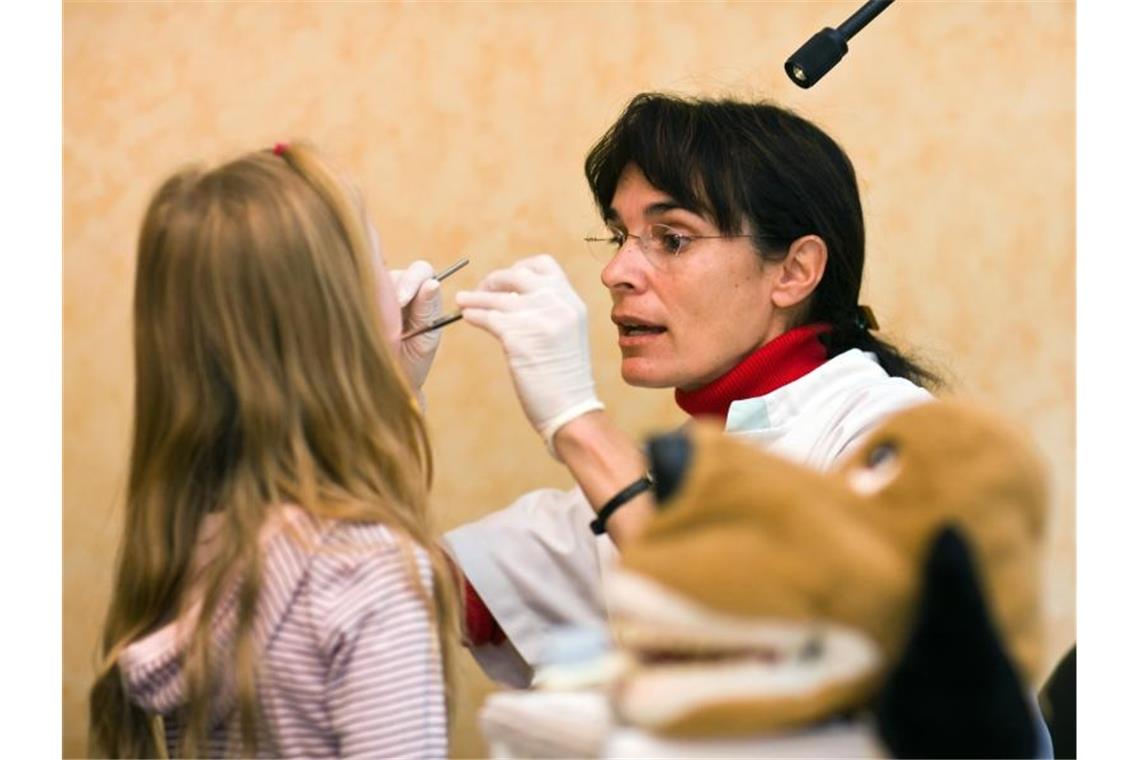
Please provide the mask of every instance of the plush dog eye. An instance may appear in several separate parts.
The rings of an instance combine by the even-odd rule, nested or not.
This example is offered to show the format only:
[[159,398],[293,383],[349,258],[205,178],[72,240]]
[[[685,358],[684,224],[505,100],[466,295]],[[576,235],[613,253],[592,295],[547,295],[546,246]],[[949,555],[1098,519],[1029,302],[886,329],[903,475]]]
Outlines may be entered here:
[[861,462],[855,462],[853,467],[849,468],[847,479],[849,486],[857,493],[864,496],[870,496],[879,492],[893,481],[901,469],[898,448],[895,442],[888,440],[876,444],[867,451]]
[[889,463],[897,457],[897,448],[893,442],[887,441],[874,446],[867,455],[866,466],[872,469],[876,469]]

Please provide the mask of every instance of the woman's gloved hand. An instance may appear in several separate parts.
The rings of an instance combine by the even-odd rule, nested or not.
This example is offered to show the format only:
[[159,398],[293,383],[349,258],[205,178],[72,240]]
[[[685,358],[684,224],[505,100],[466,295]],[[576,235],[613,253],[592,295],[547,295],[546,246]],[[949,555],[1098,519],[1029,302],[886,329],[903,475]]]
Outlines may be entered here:
[[[440,283],[433,278],[434,269],[426,260],[416,260],[404,270],[391,270],[390,274],[402,316],[402,333],[424,326],[442,315],[442,300]],[[399,359],[413,388],[419,393],[425,381],[441,340],[441,331],[433,330],[402,341],[399,352]]]
[[586,307],[555,260],[548,254],[520,260],[511,267],[494,271],[485,278],[476,290],[458,292],[455,300],[467,322],[487,331],[499,339],[504,350],[518,397],[529,420],[553,453],[552,436],[565,424],[587,412],[604,408],[596,396],[589,351]]

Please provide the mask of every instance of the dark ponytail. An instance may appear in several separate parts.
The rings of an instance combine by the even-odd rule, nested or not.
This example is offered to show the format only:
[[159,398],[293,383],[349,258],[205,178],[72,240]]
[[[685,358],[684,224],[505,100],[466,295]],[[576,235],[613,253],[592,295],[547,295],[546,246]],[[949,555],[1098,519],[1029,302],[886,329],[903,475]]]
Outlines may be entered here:
[[863,217],[854,168],[842,148],[816,125],[786,109],[767,102],[747,103],[729,100],[691,100],[655,93],[636,95],[616,122],[587,155],[585,171],[597,205],[604,213],[611,203],[621,171],[630,163],[639,167],[649,182],[684,206],[709,217],[726,235],[751,231],[758,254],[767,261],[782,261],[794,240],[815,233],[826,243],[828,255],[825,271],[812,296],[805,323],[829,323],[833,328],[822,337],[829,358],[854,348],[873,352],[886,372],[929,388],[942,383],[936,374],[903,355],[897,348],[871,333],[877,328],[860,308],[859,298],[865,254]]
[[870,328],[855,316],[846,322],[833,323],[833,329],[821,335],[820,340],[827,350],[827,356],[830,358],[853,348],[874,353],[880,365],[889,376],[902,377],[928,389],[936,389],[943,385],[943,379],[930,369],[905,356],[897,347],[873,334]]

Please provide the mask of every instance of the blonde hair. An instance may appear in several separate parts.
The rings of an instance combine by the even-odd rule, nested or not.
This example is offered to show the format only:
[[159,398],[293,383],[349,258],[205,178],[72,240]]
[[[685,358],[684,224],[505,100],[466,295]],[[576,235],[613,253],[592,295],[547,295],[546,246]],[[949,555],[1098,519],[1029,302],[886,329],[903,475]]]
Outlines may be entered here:
[[139,238],[134,300],[134,418],[124,528],[102,640],[103,663],[90,696],[90,751],[111,756],[154,756],[158,750],[147,717],[125,694],[115,662],[126,646],[188,609],[193,553],[203,520],[211,511],[223,515],[218,558],[193,585],[202,606],[186,653],[186,729],[180,753],[203,754],[215,662],[209,648],[211,618],[226,591],[239,582],[238,640],[231,666],[236,679],[243,754],[257,746],[256,657],[251,631],[260,590],[260,530],[272,505],[293,502],[316,518],[383,524],[405,539],[410,581],[429,603],[411,563],[411,541],[429,551],[435,579],[429,607],[437,624],[446,674],[448,645],[456,628],[454,581],[435,539],[426,506],[432,466],[425,424],[385,335],[377,297],[373,249],[358,192],[310,147],[296,145],[249,154],[211,171],[187,169],[166,180],[150,202]]

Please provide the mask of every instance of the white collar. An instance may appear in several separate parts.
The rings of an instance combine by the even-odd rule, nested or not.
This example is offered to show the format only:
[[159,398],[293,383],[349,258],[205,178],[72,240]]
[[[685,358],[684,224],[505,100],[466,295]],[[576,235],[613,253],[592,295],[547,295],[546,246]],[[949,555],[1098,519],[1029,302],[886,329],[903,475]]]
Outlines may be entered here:
[[831,359],[802,377],[762,396],[734,401],[730,404],[726,418],[725,433],[754,433],[765,429],[781,427],[801,412],[812,409],[835,392],[860,384],[885,378],[886,374],[873,353],[853,348]]

